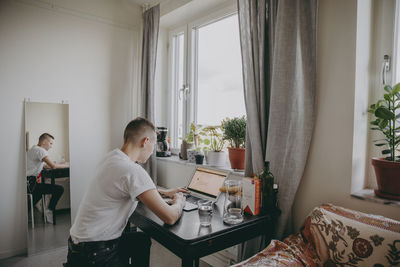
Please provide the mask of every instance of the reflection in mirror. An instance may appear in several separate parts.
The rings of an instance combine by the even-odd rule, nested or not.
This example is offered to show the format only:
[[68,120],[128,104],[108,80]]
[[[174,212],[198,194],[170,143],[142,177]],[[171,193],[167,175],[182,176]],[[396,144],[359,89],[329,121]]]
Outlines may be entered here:
[[69,146],[69,108],[67,104],[43,103],[25,102],[26,164],[27,193],[28,213],[28,253],[32,254],[64,246],[69,235],[70,221],[70,209]]

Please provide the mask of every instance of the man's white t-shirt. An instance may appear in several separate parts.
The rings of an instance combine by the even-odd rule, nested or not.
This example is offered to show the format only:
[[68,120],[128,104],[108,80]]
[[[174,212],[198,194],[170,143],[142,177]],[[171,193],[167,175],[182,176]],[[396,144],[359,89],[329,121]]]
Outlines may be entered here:
[[48,156],[48,151],[43,148],[39,146],[35,145],[27,152],[27,169],[26,176],[38,176],[42,170],[43,168],[44,162],[42,161],[44,157]]
[[76,216],[75,221],[70,230],[70,234],[74,243],[94,241],[105,241],[114,239],[121,236],[129,218],[135,209],[138,203],[137,196],[148,190],[156,188],[150,177],[144,169],[139,165],[135,163],[123,152],[119,149],[115,149],[107,154],[105,158],[101,163],[97,174],[91,182],[87,192],[81,203]]

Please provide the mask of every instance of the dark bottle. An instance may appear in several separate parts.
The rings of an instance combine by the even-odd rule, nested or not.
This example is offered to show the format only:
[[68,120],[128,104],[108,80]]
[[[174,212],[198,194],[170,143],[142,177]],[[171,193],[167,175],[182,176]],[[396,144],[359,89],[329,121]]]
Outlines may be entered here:
[[260,174],[259,177],[261,185],[261,195],[260,199],[261,209],[264,212],[268,211],[274,207],[274,200],[273,202],[274,196],[273,186],[274,184],[274,177],[272,173],[270,171],[270,163],[271,162],[268,161],[264,162],[264,166],[263,170]]

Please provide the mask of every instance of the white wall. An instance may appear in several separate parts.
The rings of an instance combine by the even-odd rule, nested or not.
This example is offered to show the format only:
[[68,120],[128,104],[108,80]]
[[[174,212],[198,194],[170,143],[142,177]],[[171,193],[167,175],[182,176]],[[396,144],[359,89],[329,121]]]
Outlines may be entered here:
[[138,37],[140,26],[140,8],[122,1],[56,1],[56,6],[47,5],[45,1],[2,0],[0,4],[0,119],[2,126],[0,137],[3,142],[0,154],[2,171],[0,193],[0,258],[26,252],[27,211],[25,192],[24,110],[23,105],[24,98],[29,98],[33,101],[60,103],[63,99],[69,102],[70,116],[69,120],[70,132],[71,195],[72,217],[74,217],[83,194],[101,157],[111,149],[120,145],[125,124],[132,118],[133,110],[137,108],[131,104],[136,95],[138,54]]
[[33,102],[27,102],[25,105],[25,132],[29,132],[29,145],[28,149],[37,144],[38,144],[38,140],[41,134],[48,133],[55,137],[52,148],[49,151],[49,158],[53,161],[61,162],[63,157],[65,161],[69,162],[69,129],[68,124],[69,120],[68,113],[68,104],[45,103]]
[[[400,220],[399,207],[388,206],[355,199],[350,196],[351,187],[353,150],[353,129],[355,121],[354,114],[355,108],[356,62],[360,68],[366,67],[367,63],[362,61],[356,61],[356,55],[360,52],[365,56],[366,52],[357,51],[356,37],[359,36],[357,32],[357,1],[339,0],[320,0],[319,4],[318,27],[318,38],[317,101],[316,120],[309,157],[303,178],[296,196],[293,210],[295,227],[299,228],[307,215],[315,206],[328,202],[364,212],[378,214]],[[365,39],[370,34],[366,33],[360,36],[361,40]]]

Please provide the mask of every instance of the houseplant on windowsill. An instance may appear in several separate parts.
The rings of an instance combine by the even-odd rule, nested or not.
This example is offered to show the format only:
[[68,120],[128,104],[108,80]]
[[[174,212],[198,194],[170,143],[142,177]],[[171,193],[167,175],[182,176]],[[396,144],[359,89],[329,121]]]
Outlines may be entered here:
[[373,114],[376,119],[370,122],[372,130],[376,130],[382,132],[385,138],[374,141],[376,146],[385,148],[382,152],[383,158],[372,158],[372,164],[375,171],[378,187],[375,193],[377,196],[390,199],[400,200],[400,156],[396,155],[396,151],[400,144],[400,91],[400,82],[393,87],[389,86],[385,86],[384,89],[386,92],[383,99],[381,99],[375,104],[371,105],[368,112]]
[[187,150],[192,149],[195,147],[195,143],[197,134],[196,130],[198,129],[194,123],[191,123],[189,131],[186,136],[182,140],[181,148],[181,152],[179,153],[179,157],[184,160],[187,160]]
[[207,165],[213,166],[222,167],[226,165],[226,155],[225,151],[221,151],[224,149],[225,144],[221,130],[221,126],[208,126],[203,129],[203,130],[209,138],[204,140],[204,144],[208,145],[205,149],[205,153],[206,161]]
[[222,122],[222,126],[224,134],[224,140],[228,140],[230,143],[230,147],[228,147],[229,157],[232,169],[237,169],[242,170],[245,166],[245,149],[246,127],[246,119],[243,115],[243,117],[236,117],[232,119],[227,119]]

